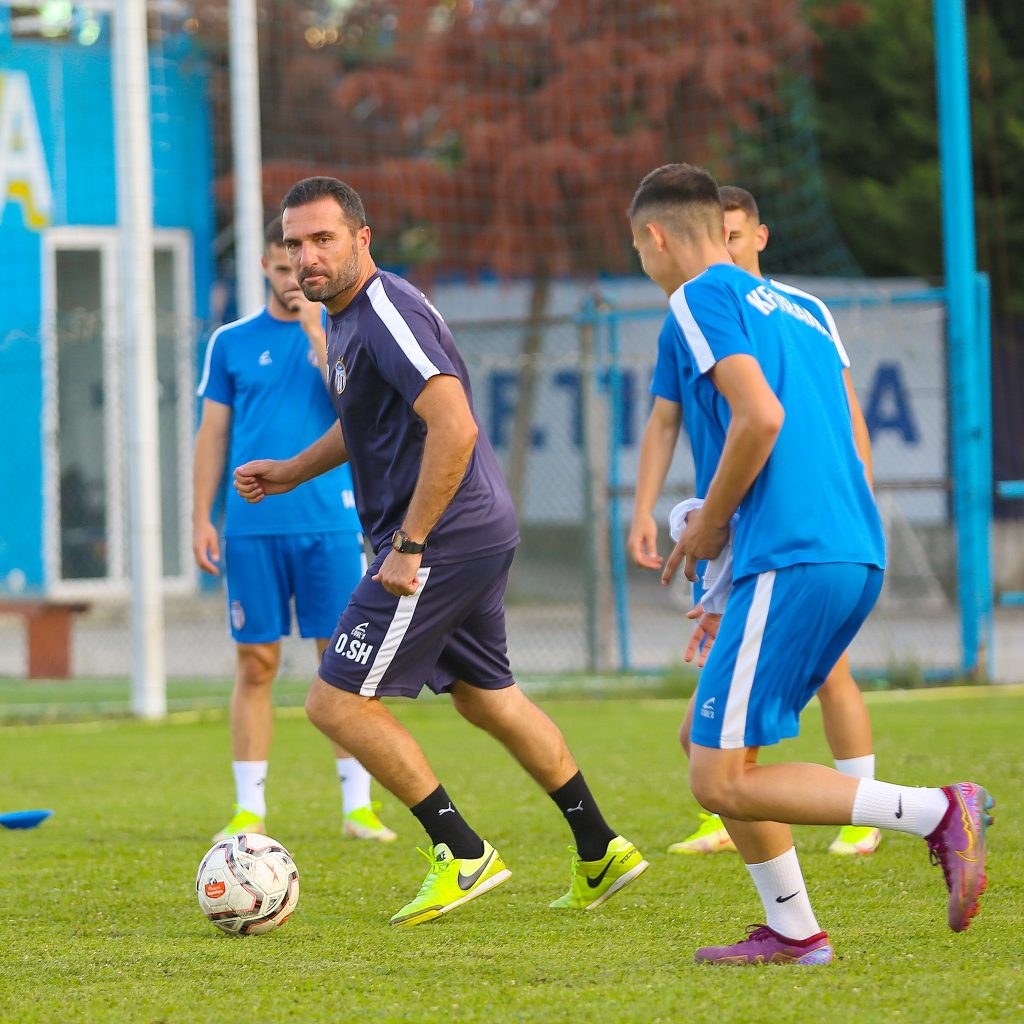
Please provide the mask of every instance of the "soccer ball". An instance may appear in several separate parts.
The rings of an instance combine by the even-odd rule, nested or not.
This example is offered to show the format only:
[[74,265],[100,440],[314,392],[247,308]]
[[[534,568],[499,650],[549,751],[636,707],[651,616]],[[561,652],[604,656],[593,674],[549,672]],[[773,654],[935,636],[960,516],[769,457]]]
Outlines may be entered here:
[[299,876],[294,862],[287,850],[279,843],[267,836],[255,833],[241,833],[217,842],[202,859],[196,879],[198,901],[203,912],[217,927],[229,933],[244,935],[267,933],[284,923],[295,908],[299,894]]

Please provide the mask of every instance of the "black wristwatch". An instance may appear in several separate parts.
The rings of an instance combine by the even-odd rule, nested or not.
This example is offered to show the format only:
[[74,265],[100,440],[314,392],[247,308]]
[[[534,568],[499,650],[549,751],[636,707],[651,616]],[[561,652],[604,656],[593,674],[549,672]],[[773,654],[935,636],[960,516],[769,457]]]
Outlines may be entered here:
[[394,532],[392,539],[392,546],[394,550],[403,553],[414,554],[421,553],[426,549],[426,544],[413,542],[404,530],[399,529]]

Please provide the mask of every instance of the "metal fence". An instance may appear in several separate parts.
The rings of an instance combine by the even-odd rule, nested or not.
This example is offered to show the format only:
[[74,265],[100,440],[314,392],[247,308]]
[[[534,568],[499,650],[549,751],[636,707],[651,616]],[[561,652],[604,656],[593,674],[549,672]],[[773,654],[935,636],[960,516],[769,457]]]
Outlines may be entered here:
[[[528,298],[497,285],[437,291],[470,370],[475,405],[518,497],[523,538],[508,593],[510,651],[516,671],[527,675],[616,670],[658,670],[679,661],[688,631],[683,615],[691,600],[682,580],[666,592],[653,574],[629,565],[625,550],[640,441],[650,402],[648,389],[663,309],[603,305],[614,288],[592,297],[583,286],[569,286],[551,303],[559,312],[533,324],[521,315]],[[949,388],[942,297],[905,285],[884,289],[828,279],[808,284],[833,304],[873,439],[877,494],[888,537],[889,571],[878,607],[852,648],[854,666],[862,671],[954,672],[960,664],[962,630],[950,446]],[[104,341],[105,313],[77,311],[42,339],[15,338],[0,346],[0,373],[15,375],[33,367],[25,346],[43,345],[48,374],[43,416],[48,464],[43,483],[45,560],[52,574],[48,593],[92,605],[75,624],[72,666],[79,676],[118,677],[130,673],[129,580],[123,519],[125,442],[118,430],[117,355]],[[189,544],[191,444],[195,412],[193,391],[202,331],[165,311],[161,319],[160,393],[167,667],[170,677],[225,677],[233,672],[234,657],[219,583],[197,576]],[[667,515],[672,503],[693,492],[692,462],[683,438],[655,515],[662,526],[660,552],[668,554]],[[20,622],[0,616],[0,675],[24,674],[27,654]],[[314,668],[312,646],[292,637],[285,643],[283,673],[302,677]]]

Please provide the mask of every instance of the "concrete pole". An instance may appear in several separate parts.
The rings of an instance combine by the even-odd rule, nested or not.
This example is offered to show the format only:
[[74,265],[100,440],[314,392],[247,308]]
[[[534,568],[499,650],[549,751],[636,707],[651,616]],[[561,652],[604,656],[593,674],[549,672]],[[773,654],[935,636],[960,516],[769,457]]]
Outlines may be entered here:
[[259,309],[265,302],[265,282],[259,262],[263,252],[263,206],[257,20],[255,0],[230,0],[229,18],[230,40],[230,80],[234,181],[235,249],[238,316],[245,316]]
[[121,288],[120,346],[124,356],[125,426],[129,498],[130,567],[132,591],[132,709],[143,718],[160,718],[166,714],[162,577],[161,508],[153,241],[153,197],[149,78],[146,9],[138,0],[117,0],[113,20],[113,76],[117,161],[117,205]]

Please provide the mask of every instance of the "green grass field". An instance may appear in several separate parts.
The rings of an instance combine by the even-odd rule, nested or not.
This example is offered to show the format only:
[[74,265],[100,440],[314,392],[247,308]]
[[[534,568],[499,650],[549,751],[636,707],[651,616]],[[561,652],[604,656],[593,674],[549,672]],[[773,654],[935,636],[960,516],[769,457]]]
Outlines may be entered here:
[[[874,857],[851,863],[826,854],[831,828],[798,828],[797,842],[818,918],[832,935],[838,959],[828,968],[698,968],[690,962],[696,945],[734,940],[761,912],[738,857],[684,858],[663,853],[695,820],[675,735],[682,704],[675,700],[547,700],[542,703],[562,726],[612,824],[637,842],[652,865],[644,877],[596,912],[570,916],[545,909],[568,883],[568,832],[552,804],[491,740],[460,721],[444,699],[396,704],[395,711],[413,729],[463,812],[500,850],[514,873],[508,883],[439,922],[401,931],[388,928],[388,916],[415,893],[427,864],[414,850],[426,840],[412,817],[385,794],[382,816],[402,834],[389,848],[341,841],[339,800],[328,749],[296,709],[279,712],[268,790],[270,832],[288,847],[300,868],[302,895],[287,926],[266,937],[238,939],[222,935],[200,915],[192,886],[196,867],[232,799],[224,714],[208,711],[155,726],[127,721],[0,727],[0,810],[52,806],[57,814],[36,831],[0,831],[3,862],[0,1020],[14,1022],[431,1021],[672,1022],[1019,1021],[1024,1019],[1024,976],[1018,943],[1024,906],[1024,828],[1021,823],[1023,691],[977,689],[870,695],[881,777],[920,785],[974,778],[989,786],[998,802],[990,849],[990,888],[971,930],[956,936],[945,927],[945,887],[919,839],[891,834]],[[828,760],[817,713],[805,714],[804,737],[777,750],[775,756]]]

